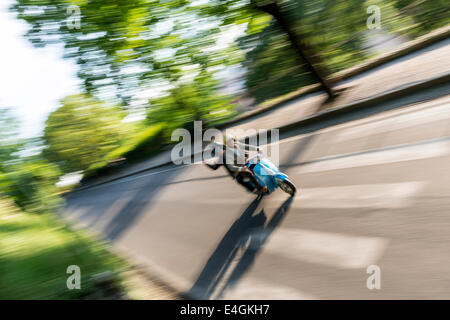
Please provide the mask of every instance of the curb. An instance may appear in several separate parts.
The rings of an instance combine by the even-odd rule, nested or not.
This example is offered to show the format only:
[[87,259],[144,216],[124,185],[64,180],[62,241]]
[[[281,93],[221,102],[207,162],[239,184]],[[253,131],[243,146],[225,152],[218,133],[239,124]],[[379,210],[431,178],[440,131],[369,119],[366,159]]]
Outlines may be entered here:
[[248,111],[235,118],[225,122],[217,124],[215,127],[219,129],[223,129],[227,127],[246,120],[258,115],[262,114],[275,109],[279,107],[284,104],[311,93],[319,92],[321,90],[321,86],[318,84],[314,84],[303,87],[296,91],[287,94],[281,98],[274,98],[279,100],[262,107],[260,107],[254,110]]
[[[427,89],[450,82],[450,73],[448,73],[443,75],[425,80],[399,89],[395,89],[369,98],[358,101],[339,107],[331,108],[315,114],[306,117],[300,120],[282,126],[277,128],[281,133],[285,133],[298,127],[315,123],[321,122],[335,116],[351,112],[358,109],[362,109],[414,93],[418,91]],[[170,161],[146,168],[95,184],[82,187],[72,190],[69,194],[75,192],[84,190],[119,180],[124,178],[142,173],[171,164],[173,163]],[[192,158],[195,154],[188,156]],[[224,129],[224,127],[220,127],[220,129]]]
[[300,126],[306,125],[323,121],[335,116],[356,110],[357,109],[361,109],[412,94],[418,91],[424,90],[450,82],[450,73],[432,78],[398,89],[391,90],[385,93],[380,94],[373,97],[354,102],[340,107],[334,107],[312,115],[295,122],[279,127],[280,133],[284,133]]

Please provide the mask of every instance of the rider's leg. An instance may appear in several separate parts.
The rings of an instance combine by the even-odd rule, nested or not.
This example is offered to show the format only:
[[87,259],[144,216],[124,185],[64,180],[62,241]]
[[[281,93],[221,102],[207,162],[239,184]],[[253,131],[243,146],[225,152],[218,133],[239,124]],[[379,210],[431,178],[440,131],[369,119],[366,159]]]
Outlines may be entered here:
[[207,166],[213,170],[217,170],[219,168],[220,164],[216,163],[215,164],[211,164],[205,163]]
[[248,173],[248,177],[254,185],[256,185],[258,189],[264,193],[267,193],[268,191],[268,187],[266,186],[262,186],[256,178],[252,170],[250,169],[253,169],[254,165],[250,165],[250,167],[245,166],[241,169],[241,173],[242,172]]
[[249,174],[246,172],[239,172],[236,176],[236,181],[240,184],[244,186],[248,191],[253,193],[255,190],[257,185],[253,185],[250,183],[251,179]]

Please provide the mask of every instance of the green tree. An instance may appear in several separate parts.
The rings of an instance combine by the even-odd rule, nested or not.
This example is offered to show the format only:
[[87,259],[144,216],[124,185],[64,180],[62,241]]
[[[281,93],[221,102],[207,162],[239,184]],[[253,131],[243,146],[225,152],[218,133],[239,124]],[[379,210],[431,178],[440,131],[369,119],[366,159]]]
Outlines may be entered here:
[[[63,43],[65,47],[65,57],[75,58],[80,68],[79,77],[83,80],[86,91],[92,94],[104,89],[116,92],[126,104],[134,93],[156,85],[162,81],[173,81],[181,76],[185,67],[203,64],[214,66],[226,61],[228,57],[212,50],[216,39],[212,36],[221,32],[213,18],[199,17],[190,1],[181,0],[108,0],[69,0],[18,0],[11,9],[18,13],[18,17],[28,22],[31,26],[26,36],[36,47],[54,43]],[[77,5],[81,13],[80,28],[69,28],[67,22],[74,16],[66,11],[70,5]],[[205,48],[209,48],[209,52],[203,52]]]
[[18,206],[27,211],[40,213],[45,212],[54,211],[59,208],[62,202],[60,198],[57,194],[57,188],[54,184],[59,180],[60,172],[58,167],[46,161],[42,158],[42,154],[39,153],[29,156],[22,155],[32,153],[27,149],[34,148],[37,144],[35,138],[27,139],[22,139],[18,138],[18,121],[9,109],[3,108],[0,112],[0,187],[1,193],[5,194],[12,198]]
[[44,153],[49,160],[58,164],[62,169],[66,173],[84,170],[94,163],[102,160],[105,155],[113,149],[119,146],[122,132],[121,121],[123,118],[124,114],[119,108],[106,104],[87,95],[74,95],[64,98],[61,102],[62,106],[48,116],[44,133],[44,139],[46,147]]
[[0,108],[0,173],[4,171],[6,166],[13,160],[17,159],[17,154],[22,146],[22,142],[17,138],[18,134],[19,123],[18,121],[9,108]]
[[[157,23],[162,23],[169,17],[171,12],[186,3],[182,0],[164,1],[130,0],[87,0],[18,0],[12,9],[18,13],[18,17],[28,22],[31,26],[26,36],[35,46],[43,46],[54,43],[63,43],[65,47],[65,57],[76,58],[80,68],[79,77],[84,80],[85,89],[89,92],[97,88],[113,86],[123,94],[130,89],[127,80],[133,81],[137,74],[123,72],[131,61],[141,66],[140,74],[153,70],[157,73],[157,62],[151,53],[155,50],[171,46],[177,39],[167,34],[159,35],[155,38],[151,31],[157,29]],[[77,19],[73,12],[67,11],[70,5],[77,5],[81,13],[80,20],[81,24],[80,28],[74,27],[70,23],[73,19]]]
[[[233,44],[226,50],[216,45],[220,34],[230,26],[246,24],[249,38],[246,42],[247,56],[251,61],[245,64],[249,70],[248,88],[253,89],[269,79],[279,89],[285,84],[284,91],[293,89],[313,80],[306,78],[305,72],[311,73],[311,66],[317,65],[333,73],[368,58],[361,46],[367,18],[366,7],[370,1],[352,0],[296,0],[278,1],[278,15],[268,14],[267,4],[276,2],[257,0],[212,0],[208,1],[164,0],[16,0],[13,10],[32,26],[26,36],[36,45],[40,46],[51,43],[64,43],[66,57],[75,58],[80,68],[79,77],[83,80],[85,91],[95,94],[106,91],[119,96],[126,106],[138,94],[164,83],[176,87],[188,70],[208,70],[242,62],[245,58]],[[427,15],[417,12],[412,14],[417,21],[434,20],[428,24],[431,28],[448,23],[448,14],[442,9],[436,17],[427,9]],[[286,29],[275,25],[273,18],[281,15],[288,22],[300,45],[295,50],[289,49],[295,41],[286,37]],[[80,28],[69,28],[66,21],[72,17],[67,11],[68,5],[78,5],[81,13]],[[426,0],[427,6],[446,8],[444,0]],[[303,48],[312,48],[303,61],[297,57]],[[411,0],[397,0],[400,9]],[[263,89],[257,89],[261,93],[272,91],[269,84]],[[273,71],[269,68],[271,60],[276,60]],[[382,4],[394,2],[386,0],[378,0]],[[319,53],[323,60],[315,62]]]
[[418,0],[395,0],[394,5],[401,13],[402,15],[411,17],[414,21],[415,25],[411,33],[414,37],[422,35],[435,29],[441,27],[448,25],[450,22],[450,14],[448,0],[428,0],[424,1]]
[[59,196],[57,187],[54,185],[58,182],[61,172],[57,166],[42,159],[34,157],[27,159],[23,159],[19,162],[10,166],[4,176],[5,182],[4,190],[6,194],[14,199],[16,204],[26,211],[36,213],[55,212],[59,209],[63,202]]
[[[62,43],[65,47],[65,58],[75,58],[80,68],[78,75],[83,81],[85,91],[93,95],[107,93],[109,97],[116,96],[121,100],[112,100],[118,105],[128,107],[133,99],[145,107],[149,107],[145,99],[135,99],[148,91],[155,92],[164,84],[168,87],[184,87],[185,78],[197,74],[209,74],[228,65],[238,63],[243,57],[233,45],[228,48],[217,46],[218,36],[222,34],[226,28],[220,28],[221,21],[216,19],[216,15],[202,15],[203,7],[189,1],[181,0],[107,0],[69,0],[17,0],[12,10],[18,13],[18,17],[28,22],[31,27],[26,36],[36,47],[54,43]],[[203,90],[192,95],[203,96],[206,91],[212,95],[214,101],[219,95],[219,88],[214,80],[209,83],[203,81],[202,85],[192,85],[190,90]],[[77,5],[81,13],[80,28],[69,28],[67,22],[73,15],[67,13],[68,5]],[[162,118],[171,117],[172,109],[180,105],[170,106],[162,99],[158,105],[158,111],[164,113],[167,106],[167,115]],[[66,157],[65,163],[72,169],[85,167],[86,163],[74,163]],[[168,91],[162,87],[159,93],[164,96]],[[92,162],[86,154],[85,160]],[[212,103],[212,111],[217,103]],[[209,75],[206,80],[213,80]],[[209,108],[203,104],[202,109]],[[206,90],[202,89],[206,86],[210,87]]]
[[16,138],[18,134],[18,123],[17,119],[13,116],[11,110],[8,108],[0,108],[0,190],[5,193],[10,184],[7,178],[6,173],[10,164],[17,158],[17,152],[20,150],[19,146],[19,142]]
[[204,70],[198,74],[195,78],[190,81],[176,83],[172,89],[163,97],[150,100],[150,108],[148,114],[148,119],[150,123],[166,122],[166,137],[170,137],[171,131],[176,128],[183,127],[189,129],[193,129],[193,121],[197,121],[201,120],[206,124],[211,124],[219,119],[227,117],[234,114],[234,106],[231,102],[231,99],[227,95],[219,93],[219,84],[217,80],[213,79],[212,75]]
[[275,23],[271,23],[260,34],[252,34],[242,37],[239,41],[241,48],[247,52],[246,59],[242,64],[246,69],[245,85],[249,94],[255,98],[257,103],[288,93],[301,87],[301,86],[310,84],[314,82],[310,75],[306,72],[298,62],[298,57],[285,36]]
[[[366,29],[366,16],[364,2],[359,0],[351,0],[347,1],[339,0],[332,1],[328,0],[307,1],[303,0],[293,0],[285,3],[283,7],[283,13],[290,22],[296,33],[306,44],[314,47],[323,57],[324,63],[329,72],[337,72],[366,58],[362,48],[363,34],[358,33]],[[248,71],[246,79],[247,90],[260,102],[298,89],[302,86],[314,83],[315,81],[299,59],[298,54],[293,50],[288,38],[278,24],[273,21],[264,21],[258,25],[258,32],[250,32],[239,40],[239,47],[246,52],[246,58],[243,64]]]

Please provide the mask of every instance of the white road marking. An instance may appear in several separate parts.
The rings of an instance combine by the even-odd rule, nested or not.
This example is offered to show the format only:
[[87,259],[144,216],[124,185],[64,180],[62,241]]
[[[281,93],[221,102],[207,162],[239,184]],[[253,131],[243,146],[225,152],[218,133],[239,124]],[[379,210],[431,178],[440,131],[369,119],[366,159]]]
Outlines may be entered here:
[[426,183],[418,181],[413,182],[394,183],[382,184],[369,184],[312,188],[300,188],[299,193],[295,198],[298,200],[293,202],[292,207],[305,208],[398,208],[410,206],[413,197],[425,187]]
[[[426,185],[427,182],[417,181],[411,182],[390,183],[382,184],[367,184],[338,186],[311,188],[303,188],[299,185],[299,193],[295,196],[295,200],[291,205],[292,208],[400,208],[410,206],[416,194],[420,193]],[[253,198],[251,194],[246,194],[238,199],[228,197],[210,198],[195,197],[188,195],[181,200],[188,203],[195,203],[205,205],[241,205],[248,204],[249,198]],[[268,197],[277,201],[264,204],[269,207],[276,205],[275,202],[284,200],[289,196],[280,190]],[[164,201],[180,201],[180,199],[174,200],[168,196],[162,195]]]
[[[183,168],[187,165],[180,165],[180,166],[163,170],[143,174],[141,173],[135,174],[122,178],[118,178],[117,180],[111,181],[107,181],[98,185],[95,185],[86,189],[82,189],[77,191],[91,190],[97,188],[101,188],[105,185],[112,186],[110,185],[120,184],[131,181],[158,174],[170,171],[177,170],[181,168]],[[148,169],[151,170],[153,169]],[[76,191],[78,190],[73,190]]]
[[[156,172],[152,172],[144,174],[139,174],[139,176],[133,177],[133,176],[122,178],[124,179],[120,179],[123,182],[130,181],[145,177],[158,174],[165,172],[176,170],[186,166],[187,165],[180,165],[180,166],[163,170],[158,171]],[[117,183],[119,183],[119,181],[118,179]],[[113,185],[115,182],[112,182]]]
[[377,121],[344,129],[336,137],[336,142],[349,139],[363,137],[385,132],[386,132],[408,128],[431,122],[450,118],[450,104],[448,103],[443,105],[414,112],[402,114],[386,119],[381,119]]
[[420,112],[424,110],[445,104],[450,104],[450,96],[446,96],[441,98],[433,100],[429,102],[424,103],[420,103],[416,105],[407,106],[403,108],[384,112],[380,114],[367,117],[362,119],[356,120],[326,128],[315,131],[310,133],[297,135],[296,136],[284,139],[277,143],[282,144],[294,141],[308,137],[325,133],[341,130],[345,130],[364,125],[369,124],[375,121],[381,121],[386,120],[392,117],[396,117],[400,115],[408,114],[413,113]]
[[428,143],[417,144],[401,147],[394,146],[390,149],[369,151],[367,153],[357,154],[334,155],[329,157],[319,158],[312,163],[301,165],[299,173],[308,173],[313,172],[334,170],[390,163],[405,161],[425,159],[437,157],[447,154],[449,149],[449,141],[437,141]]
[[318,298],[306,293],[300,291],[300,290],[284,286],[252,279],[244,278],[234,287],[228,289],[220,299],[231,300],[307,300],[316,300]]
[[[377,263],[388,245],[388,239],[379,237],[370,237],[342,234],[309,230],[280,228],[275,230],[273,234],[269,237],[263,248],[263,252],[269,252],[272,254],[310,263],[318,264],[348,269],[366,268],[368,266]],[[251,236],[264,239],[266,230],[254,232]]]

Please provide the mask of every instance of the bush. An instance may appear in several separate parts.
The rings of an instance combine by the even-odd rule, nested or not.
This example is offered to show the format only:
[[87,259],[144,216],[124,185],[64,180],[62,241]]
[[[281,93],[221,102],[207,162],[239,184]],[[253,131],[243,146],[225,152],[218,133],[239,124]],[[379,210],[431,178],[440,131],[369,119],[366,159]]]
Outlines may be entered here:
[[62,199],[58,195],[58,189],[55,185],[59,178],[60,174],[59,168],[54,164],[41,160],[30,160],[12,165],[8,167],[8,171],[1,175],[0,178],[3,192],[13,199],[18,206],[25,211],[37,213],[50,212],[55,212],[60,208],[63,203]]
[[[123,147],[115,150],[110,153],[108,159],[111,160],[116,159],[119,157],[125,157],[127,161],[131,161],[138,160],[151,155],[160,150],[164,143],[164,140],[162,136],[164,124],[160,123],[152,126],[141,133],[132,144],[127,148]],[[112,158],[113,155],[116,158]]]
[[124,157],[127,163],[131,163],[151,156],[160,151],[165,142],[163,135],[164,129],[164,123],[158,123],[144,130],[129,142],[113,150],[105,156],[103,160],[96,162],[87,169],[84,176],[88,178],[96,176],[110,172],[113,166],[113,161]]

